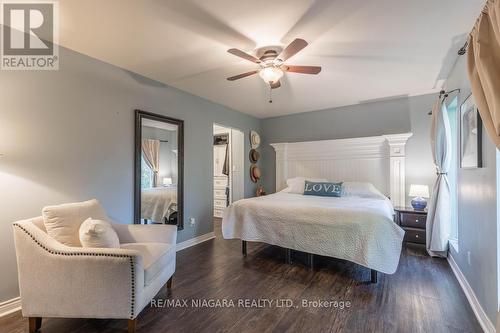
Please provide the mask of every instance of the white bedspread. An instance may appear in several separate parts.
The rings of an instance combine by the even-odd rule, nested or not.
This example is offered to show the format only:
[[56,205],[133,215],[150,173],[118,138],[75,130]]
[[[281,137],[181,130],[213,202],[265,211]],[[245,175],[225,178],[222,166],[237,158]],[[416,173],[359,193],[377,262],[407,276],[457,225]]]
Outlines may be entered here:
[[177,203],[177,186],[170,186],[168,187],[158,187],[147,189],[141,189],[141,218],[150,220],[154,222],[160,223],[164,223],[164,218],[168,216],[168,210],[172,205]]
[[316,254],[344,259],[387,274],[393,274],[397,268],[401,251],[404,232],[393,220],[393,208],[389,200],[371,199],[355,197],[321,197],[279,192],[271,195],[237,201],[225,210],[222,223],[223,236],[227,239],[236,238],[249,241],[256,241]]

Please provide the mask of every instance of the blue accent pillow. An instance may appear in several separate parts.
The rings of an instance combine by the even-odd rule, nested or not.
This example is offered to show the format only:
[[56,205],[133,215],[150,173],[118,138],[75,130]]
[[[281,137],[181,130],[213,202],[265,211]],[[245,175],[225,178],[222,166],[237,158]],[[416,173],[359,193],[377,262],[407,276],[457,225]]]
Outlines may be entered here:
[[337,183],[331,182],[312,182],[305,180],[304,195],[326,196],[327,197],[341,197],[342,193],[342,182]]

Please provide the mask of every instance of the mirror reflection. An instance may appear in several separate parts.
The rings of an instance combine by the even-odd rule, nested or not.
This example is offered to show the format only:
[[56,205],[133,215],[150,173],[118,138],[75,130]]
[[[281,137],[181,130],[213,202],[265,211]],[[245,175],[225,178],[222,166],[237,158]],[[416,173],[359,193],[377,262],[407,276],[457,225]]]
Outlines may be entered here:
[[138,177],[140,190],[139,207],[135,207],[140,210],[139,223],[146,224],[169,224],[178,225],[181,220],[179,202],[179,176],[179,124],[142,117],[140,117],[140,177]]

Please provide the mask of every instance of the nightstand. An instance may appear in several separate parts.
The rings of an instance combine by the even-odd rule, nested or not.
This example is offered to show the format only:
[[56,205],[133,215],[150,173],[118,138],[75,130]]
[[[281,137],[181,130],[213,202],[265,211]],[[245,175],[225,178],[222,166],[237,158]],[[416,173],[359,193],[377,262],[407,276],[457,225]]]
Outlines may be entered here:
[[410,207],[395,207],[396,217],[396,222],[399,226],[405,230],[404,242],[408,242],[420,244],[426,244],[426,226],[427,210],[415,210]]

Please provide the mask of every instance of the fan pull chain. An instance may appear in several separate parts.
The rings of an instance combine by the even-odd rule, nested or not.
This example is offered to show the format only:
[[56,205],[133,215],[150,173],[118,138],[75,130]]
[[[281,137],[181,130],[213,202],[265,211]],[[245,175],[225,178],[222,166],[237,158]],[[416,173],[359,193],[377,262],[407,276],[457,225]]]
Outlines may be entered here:
[[270,86],[269,93],[269,103],[273,103],[272,98],[272,88],[270,83],[269,88]]

